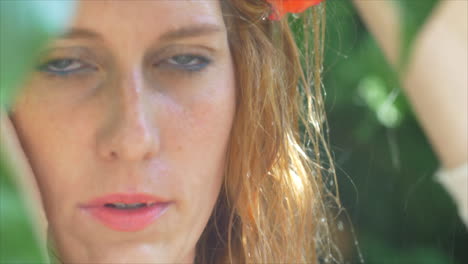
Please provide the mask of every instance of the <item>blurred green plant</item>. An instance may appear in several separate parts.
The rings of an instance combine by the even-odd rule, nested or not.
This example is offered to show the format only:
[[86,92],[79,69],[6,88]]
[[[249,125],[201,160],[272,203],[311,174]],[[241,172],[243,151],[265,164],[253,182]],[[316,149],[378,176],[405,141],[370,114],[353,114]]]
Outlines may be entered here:
[[0,101],[2,105],[8,104],[16,91],[26,73],[30,68],[40,49],[53,35],[61,31],[67,24],[68,19],[73,11],[74,1],[60,1],[54,0],[32,1],[2,0],[0,3],[0,30],[1,34],[0,57],[0,88],[1,92]]
[[[422,263],[445,264],[468,263],[468,233],[459,218],[454,204],[443,188],[433,180],[433,174],[439,165],[437,159],[404,94],[396,71],[389,65],[379,47],[360,19],[351,1],[345,0],[327,1],[327,32],[325,52],[324,85],[327,93],[326,102],[332,148],[335,156],[341,199],[351,218],[356,233],[348,232],[359,241],[365,264],[417,264]],[[416,1],[394,0],[401,10],[404,58],[409,58],[412,50],[412,43],[439,0]],[[356,254],[349,257],[350,263],[362,263]]]
[[36,236],[32,221],[29,214],[26,210],[24,202],[17,191],[17,187],[12,179],[14,169],[6,162],[7,158],[7,154],[2,152],[0,155],[0,208],[1,212],[0,217],[0,263],[44,263],[45,256],[43,256]]
[[[71,0],[67,1],[49,0],[38,1],[28,0],[0,0],[0,107],[7,109],[13,100],[26,75],[30,70],[40,50],[52,36],[61,32],[66,26],[75,9],[75,1]],[[0,263],[44,263],[46,257],[41,255],[41,250],[34,232],[33,222],[18,191],[14,177],[15,170],[8,163],[8,154],[1,150],[0,157]]]
[[402,115],[399,108],[394,104],[397,94],[398,96],[398,90],[393,90],[397,92],[387,93],[388,88],[383,80],[377,76],[365,76],[358,85],[357,91],[359,95],[365,102],[369,109],[375,113],[376,117],[380,124],[386,127],[393,128],[398,126],[402,121]]

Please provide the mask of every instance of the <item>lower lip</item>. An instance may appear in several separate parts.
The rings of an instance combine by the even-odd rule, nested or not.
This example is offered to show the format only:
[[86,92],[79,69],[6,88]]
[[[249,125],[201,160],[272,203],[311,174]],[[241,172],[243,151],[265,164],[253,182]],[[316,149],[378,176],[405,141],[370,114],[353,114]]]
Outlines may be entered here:
[[134,232],[142,230],[148,226],[165,213],[170,203],[156,203],[155,205],[134,209],[118,209],[102,206],[89,208],[85,208],[92,216],[101,222],[106,226],[114,230],[126,232]]

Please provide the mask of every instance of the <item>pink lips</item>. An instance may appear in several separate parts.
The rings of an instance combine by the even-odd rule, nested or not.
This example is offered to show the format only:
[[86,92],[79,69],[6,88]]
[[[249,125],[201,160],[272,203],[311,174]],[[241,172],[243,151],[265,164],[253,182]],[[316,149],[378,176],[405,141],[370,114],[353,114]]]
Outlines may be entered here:
[[170,204],[169,202],[154,196],[145,194],[113,194],[102,197],[99,197],[80,207],[91,214],[94,217],[108,227],[118,231],[133,232],[138,231],[143,229],[152,223],[164,213]]

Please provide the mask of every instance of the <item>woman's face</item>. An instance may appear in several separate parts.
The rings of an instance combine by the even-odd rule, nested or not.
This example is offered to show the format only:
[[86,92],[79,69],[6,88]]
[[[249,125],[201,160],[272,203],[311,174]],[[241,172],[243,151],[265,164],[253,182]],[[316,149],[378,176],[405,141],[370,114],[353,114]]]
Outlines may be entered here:
[[36,176],[42,193],[50,229],[61,256],[65,262],[98,263],[171,263],[192,262],[195,254],[195,246],[209,218],[219,193],[222,181],[227,149],[235,108],[235,83],[233,66],[219,1],[168,1],[81,1],[75,18],[68,33],[55,40],[44,53],[37,69],[26,84],[13,108],[12,118]]

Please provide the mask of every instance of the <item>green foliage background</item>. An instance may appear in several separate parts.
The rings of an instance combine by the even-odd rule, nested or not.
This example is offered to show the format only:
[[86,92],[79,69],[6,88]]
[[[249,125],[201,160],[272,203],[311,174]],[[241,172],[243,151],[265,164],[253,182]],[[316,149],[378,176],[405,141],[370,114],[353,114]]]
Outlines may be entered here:
[[[328,0],[327,4],[328,30],[326,43],[325,82],[331,144],[337,164],[342,203],[347,208],[355,233],[347,223],[340,230],[344,242],[350,244],[348,263],[360,263],[354,241],[358,240],[365,263],[374,264],[455,264],[468,263],[468,233],[458,218],[454,204],[443,189],[433,179],[433,175],[438,166],[437,160],[401,90],[396,74],[386,62],[374,39],[370,36],[348,0]],[[9,101],[40,46],[63,27],[72,10],[73,1],[30,1],[0,0],[0,100],[3,104]],[[31,225],[12,180],[12,172],[6,161],[7,153],[1,153],[0,168],[0,263],[42,263],[43,259],[32,233]],[[408,57],[411,50],[411,42],[438,0],[399,0],[398,3],[404,19],[404,56]]]
[[[327,93],[326,101],[330,132],[330,139],[336,162],[342,201],[350,216],[365,262],[371,264],[445,264],[468,263],[468,232],[459,219],[454,204],[444,189],[434,181],[434,174],[439,164],[401,89],[396,73],[390,68],[378,46],[361,21],[350,1],[346,0],[327,1],[327,17],[328,21],[324,85]],[[394,2],[399,5],[403,20],[404,55],[407,59],[411,51],[411,43],[439,0],[400,0]],[[360,263],[356,251],[350,263]],[[349,227],[342,232],[350,232]],[[350,238],[350,245],[354,241]]]

